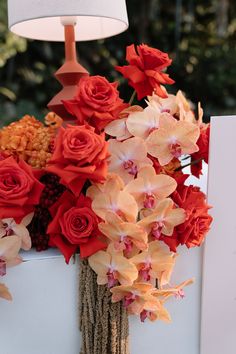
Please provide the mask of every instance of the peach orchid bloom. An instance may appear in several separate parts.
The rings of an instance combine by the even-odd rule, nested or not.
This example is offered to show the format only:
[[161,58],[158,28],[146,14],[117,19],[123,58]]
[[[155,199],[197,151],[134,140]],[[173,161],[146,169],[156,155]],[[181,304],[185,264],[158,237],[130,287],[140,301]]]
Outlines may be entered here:
[[17,224],[13,218],[8,218],[0,220],[0,238],[8,236],[12,236],[15,235],[19,237],[21,241],[21,248],[24,250],[28,251],[31,247],[31,240],[28,229],[26,228],[30,223],[31,222],[34,215],[34,213],[31,213],[27,215],[21,220],[21,223]]
[[109,172],[113,172],[119,175],[123,179],[126,184],[130,181],[133,180],[141,168],[148,165],[152,165],[152,161],[147,157],[147,149],[143,139],[138,137],[134,137],[123,142],[119,142],[114,139],[109,141],[109,151],[111,155],[110,159]]
[[92,205],[93,210],[101,219],[106,220],[106,212],[112,212],[117,214],[125,220],[129,222],[136,222],[137,217],[138,213],[138,207],[136,202],[133,196],[127,192],[122,190],[121,189],[120,179],[116,179],[112,178],[104,186],[103,190],[100,190],[99,187],[93,186],[89,188],[87,195],[93,200]]
[[120,191],[124,189],[125,185],[123,181],[117,174],[113,173],[109,173],[106,178],[106,179],[105,183],[93,183],[87,190],[86,196],[94,200],[94,198],[102,193],[106,194],[110,192],[109,191],[114,189]]
[[143,108],[139,106],[130,106],[124,110],[120,113],[119,118],[109,123],[105,128],[105,133],[116,138],[118,141],[122,141],[127,139],[131,137],[132,136],[128,130],[126,125],[127,119],[130,113],[137,112],[142,112]]
[[8,289],[4,284],[0,283],[0,298],[2,298],[6,300],[11,301],[12,299],[12,297]]
[[196,124],[197,121],[196,120],[193,111],[192,103],[186,99],[186,98],[180,89],[177,93],[176,98],[176,102],[178,106],[179,110],[179,118],[181,121],[185,121]]
[[156,240],[159,240],[162,234],[168,236],[172,236],[175,227],[183,223],[186,218],[186,214],[184,209],[180,208],[174,208],[174,203],[171,198],[166,198],[159,202],[157,206],[150,215],[143,218],[138,224],[147,231],[146,232]]
[[147,317],[152,321],[159,319],[170,323],[170,318],[169,314],[163,306],[164,303],[151,294],[155,289],[151,284],[143,283],[136,283],[132,286],[118,286],[111,289],[112,295],[112,302],[120,302],[123,298],[123,303],[129,314],[136,315],[140,315],[141,320],[143,323]]
[[174,157],[178,158],[185,154],[191,154],[198,151],[199,149],[198,145],[196,144],[200,134],[200,130],[197,125],[186,121],[179,121],[172,117],[170,114],[166,113],[160,117],[160,124],[159,129],[152,132],[149,136],[146,141],[148,152],[150,155],[157,158],[161,166],[167,165]]
[[[154,291],[157,290],[149,283],[135,283],[131,286],[117,286],[111,289],[112,297],[112,302],[116,303],[122,300],[123,300],[124,307],[127,308],[127,309],[130,314],[134,314],[138,315],[141,313],[144,308],[145,303],[147,298],[150,302],[150,297]],[[157,302],[154,296],[151,297],[151,298],[154,303],[156,304]]]
[[20,250],[21,246],[21,241],[19,237],[14,235],[10,236],[6,237],[0,238],[0,276],[2,276],[6,275],[6,267],[18,265],[17,264],[21,263],[21,258],[18,254]]
[[100,223],[99,228],[102,233],[113,242],[116,250],[125,252],[125,256],[129,256],[132,251],[134,246],[139,250],[143,250],[147,248],[147,240],[148,242],[147,234],[144,229],[143,229],[137,224],[126,222],[121,219],[116,213],[107,212],[105,218],[107,223]]
[[31,239],[28,231],[26,227],[31,221],[34,214],[32,213],[23,218],[20,224],[17,224],[13,218],[8,218],[0,220],[0,275],[6,275],[6,267],[14,266],[20,264],[22,261],[21,257],[18,254],[21,248],[28,251],[31,247]]
[[140,209],[145,208],[151,208],[149,209],[155,208],[158,200],[161,200],[167,197],[175,191],[177,184],[175,180],[171,177],[163,174],[159,175],[156,174],[155,169],[151,166],[146,166],[140,170],[138,174],[136,179],[129,182],[129,183],[124,190],[132,195],[135,199]]
[[183,290],[184,287],[190,285],[194,283],[194,278],[187,280],[176,286],[170,288],[166,288],[156,289],[151,294],[164,302],[166,302],[170,297],[183,298],[185,297],[185,294]]
[[99,251],[93,255],[89,257],[88,261],[90,266],[94,271],[97,275],[97,281],[98,285],[103,285],[108,284],[109,288],[113,287],[119,283],[123,285],[132,285],[137,278],[138,272],[134,264],[132,263],[125,257],[120,253],[116,253],[113,248],[109,246],[107,251]]
[[170,252],[167,246],[158,241],[154,241],[149,244],[149,248],[146,250],[135,256],[130,260],[134,263],[139,272],[139,276],[138,281],[151,281],[154,279],[158,279],[158,284],[161,288],[164,285],[168,284],[175,264],[176,255]]
[[140,314],[140,318],[143,323],[147,318],[152,322],[158,320],[163,321],[167,323],[169,323],[171,322],[171,318],[169,313],[165,307],[163,305],[163,301],[159,301],[155,302],[153,300],[153,296],[151,296],[151,301],[146,300],[141,313]]
[[178,106],[176,100],[176,96],[172,94],[168,94],[168,97],[166,98],[162,98],[153,93],[153,95],[152,96],[148,96],[148,100],[147,102],[148,106],[149,106],[153,108],[161,113],[167,112],[173,116],[178,112]]
[[198,106],[198,118],[197,122],[198,126],[202,127],[201,126],[203,125],[204,126],[207,124],[203,123],[203,116],[204,112],[201,106],[201,104],[199,101]]
[[159,127],[159,120],[160,112],[159,112],[153,108],[148,106],[141,112],[135,112],[130,114],[126,122],[128,130],[133,136],[139,137],[143,139],[146,139],[152,131],[153,131]]

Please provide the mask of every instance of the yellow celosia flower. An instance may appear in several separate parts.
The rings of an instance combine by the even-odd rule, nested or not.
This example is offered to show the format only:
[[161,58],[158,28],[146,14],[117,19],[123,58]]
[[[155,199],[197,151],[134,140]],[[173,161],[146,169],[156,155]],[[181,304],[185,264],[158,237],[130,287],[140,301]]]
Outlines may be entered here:
[[158,279],[158,285],[162,287],[164,285],[168,284],[175,264],[176,255],[170,252],[168,248],[162,243],[158,241],[154,241],[149,244],[148,249],[133,257],[131,260],[136,266],[139,272],[139,281],[151,281],[154,279]]
[[162,234],[168,236],[172,236],[174,229],[174,227],[184,222],[186,218],[185,210],[181,208],[174,208],[174,202],[169,198],[159,201],[159,203],[149,216],[145,217],[138,223],[141,227],[145,229],[148,234],[158,241]]
[[119,283],[123,285],[132,285],[137,278],[138,272],[134,264],[125,257],[120,253],[115,253],[112,247],[108,247],[107,251],[99,251],[95,254],[91,256],[88,260],[91,267],[97,275],[97,284],[102,285],[108,284],[108,287],[111,288]]
[[8,155],[12,155],[20,157],[33,167],[36,168],[40,168],[44,167],[51,157],[52,147],[53,141],[55,136],[56,130],[60,125],[62,121],[58,116],[51,114],[46,117],[47,126],[45,126],[35,118],[27,115],[18,121],[12,123],[8,126],[1,129],[0,132],[0,151],[1,151]]
[[127,186],[126,186],[124,190],[133,195],[140,209],[145,208],[154,208],[156,205],[158,200],[161,200],[167,197],[175,191],[177,184],[175,180],[171,177],[164,175],[157,175],[154,168],[151,166],[146,166],[140,170],[138,174],[136,179],[129,182]]
[[126,256],[130,255],[132,251],[134,246],[139,250],[143,250],[147,248],[147,234],[144,229],[137,224],[126,222],[121,219],[116,213],[107,212],[105,217],[106,223],[100,223],[99,226],[100,231],[111,241],[113,242],[116,250],[124,251]]
[[179,121],[177,120],[167,113],[160,117],[160,122],[159,129],[152,132],[149,136],[146,141],[148,152],[151,156],[156,157],[159,161],[160,165],[163,166],[169,163],[174,157],[178,158],[182,155],[187,154],[191,154],[198,151],[199,149],[196,143],[199,137],[200,133],[199,127],[195,124],[185,121]]
[[114,139],[109,141],[109,151],[111,155],[110,160],[109,171],[117,174],[124,180],[125,184],[134,179],[134,178],[142,167],[152,164],[151,160],[147,157],[147,149],[143,139],[138,137],[134,137],[123,142],[119,142]]

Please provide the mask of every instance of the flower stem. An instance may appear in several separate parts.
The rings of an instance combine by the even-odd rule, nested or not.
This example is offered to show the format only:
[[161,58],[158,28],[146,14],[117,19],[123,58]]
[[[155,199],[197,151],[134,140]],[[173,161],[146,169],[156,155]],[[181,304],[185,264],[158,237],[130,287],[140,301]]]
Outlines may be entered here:
[[136,96],[136,91],[134,90],[131,97],[129,101],[129,103],[131,106]]
[[201,157],[200,159],[193,161],[185,165],[181,166],[174,171],[179,171],[189,166],[194,165],[200,162],[200,161],[204,161],[203,160]]

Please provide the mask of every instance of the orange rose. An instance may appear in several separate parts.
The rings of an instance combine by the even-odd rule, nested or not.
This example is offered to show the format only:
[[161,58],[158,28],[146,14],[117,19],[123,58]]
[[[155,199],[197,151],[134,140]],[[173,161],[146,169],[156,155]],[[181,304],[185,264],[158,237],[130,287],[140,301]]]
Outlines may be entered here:
[[190,186],[186,186],[182,185],[172,194],[172,198],[175,203],[181,208],[185,209],[187,217],[184,223],[176,227],[174,233],[172,237],[168,237],[162,236],[161,239],[169,246],[172,251],[176,251],[176,247],[180,244],[185,244],[189,248],[197,246],[200,246],[203,242],[207,233],[208,233],[213,218],[209,215],[208,211],[210,208],[206,202],[206,197],[204,193],[200,191],[199,187]]
[[65,128],[61,127],[58,133],[55,143],[55,149],[47,167],[46,170],[59,176],[60,178],[60,182],[71,190],[74,194],[78,196],[84,184],[87,179],[98,182],[102,182],[105,180],[107,173],[107,162],[106,160],[108,156],[107,145],[104,134],[97,135],[91,126],[77,126],[67,125]]
[[98,228],[99,219],[98,218],[91,208],[91,199],[81,194],[78,199],[68,191],[65,191],[59,199],[50,209],[52,220],[48,227],[47,232],[49,236],[49,246],[58,247],[64,256],[67,263],[68,263],[72,255],[79,249],[81,258],[88,257],[102,249],[104,249],[106,246],[100,239],[101,234]]
[[210,124],[203,124],[200,128],[200,136],[197,142],[198,148],[199,146],[199,151],[191,155],[191,163],[192,161],[191,169],[191,173],[198,178],[202,175],[202,161],[204,161],[208,163],[209,152],[209,148],[210,128]]
[[119,98],[119,93],[117,89],[117,83],[109,83],[106,78],[99,76],[87,76],[82,78],[79,83],[77,95],[71,100],[63,101],[64,105],[68,112],[77,118],[79,124],[84,124],[84,122],[88,121],[90,125],[95,126],[99,132],[109,123],[114,120],[118,118],[119,113],[129,105],[123,103],[123,100]]
[[137,53],[134,44],[127,47],[126,59],[130,65],[126,66],[117,66],[116,70],[120,72],[124,77],[128,79],[130,85],[136,90],[139,100],[148,95],[152,95],[154,90],[155,94],[163,98],[167,98],[168,96],[165,91],[161,87],[161,85],[166,84],[172,84],[175,82],[165,73],[163,73],[163,70],[170,65],[172,61],[167,54],[157,49],[152,48],[146,45],[142,44],[142,45],[137,46]]
[[44,187],[35,177],[33,173],[32,168],[22,160],[18,162],[12,157],[0,159],[0,219],[11,217],[12,218],[21,220],[23,217],[33,211],[35,206],[39,203],[39,200]]

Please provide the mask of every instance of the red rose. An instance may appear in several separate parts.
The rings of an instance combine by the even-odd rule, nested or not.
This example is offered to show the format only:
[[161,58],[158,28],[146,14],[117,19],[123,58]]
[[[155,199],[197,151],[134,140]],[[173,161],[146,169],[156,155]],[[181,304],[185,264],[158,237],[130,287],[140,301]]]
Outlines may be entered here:
[[79,124],[83,124],[87,121],[91,125],[97,128],[98,131],[100,131],[110,122],[118,118],[118,114],[125,108],[129,105],[123,103],[123,100],[119,98],[119,93],[117,89],[117,83],[109,83],[106,78],[99,76],[87,76],[80,79],[78,87],[78,91],[76,96],[73,100],[63,101],[63,104],[70,114],[74,115],[77,119]]
[[127,47],[126,59],[130,65],[121,67],[120,66],[116,67],[116,70],[122,73],[123,76],[128,79],[130,85],[136,90],[139,100],[149,95],[152,95],[153,91],[159,96],[163,98],[167,98],[167,94],[161,87],[161,85],[166,84],[173,84],[174,82],[167,74],[163,73],[163,70],[170,65],[172,61],[167,54],[157,49],[155,49],[143,44],[138,46],[137,47],[137,53],[133,44]]
[[102,182],[105,180],[107,173],[107,161],[108,154],[107,149],[107,145],[104,134],[97,135],[91,126],[77,126],[67,125],[65,128],[61,127],[58,133],[55,143],[55,149],[47,167],[46,170],[60,176],[60,182],[69,188],[74,194],[78,196],[84,184],[87,179],[98,182]]
[[187,217],[184,223],[176,227],[173,236],[171,237],[162,236],[161,239],[169,246],[172,251],[176,251],[176,247],[180,244],[184,244],[189,248],[201,245],[205,238],[205,237],[209,230],[212,219],[208,212],[210,208],[206,202],[206,197],[204,193],[200,191],[200,187],[188,186],[183,185],[178,187],[177,191],[172,194],[172,198],[175,203],[181,208],[185,209]]
[[11,217],[16,218],[20,220],[26,215],[34,210],[34,206],[38,204],[44,185],[42,184],[35,178],[31,167],[22,160],[18,162],[12,157],[7,157],[7,158],[0,160],[0,219],[5,218]]
[[191,163],[192,161],[191,169],[191,173],[198,178],[202,175],[202,161],[204,161],[208,164],[209,152],[209,148],[210,128],[210,124],[205,124],[201,126],[200,131],[200,135],[197,144],[199,148],[199,151],[191,155]]
[[107,246],[98,238],[102,235],[98,229],[98,218],[91,208],[91,199],[82,195],[77,199],[70,192],[66,191],[50,210],[53,220],[48,226],[47,233],[49,236],[49,246],[58,247],[63,254],[67,263],[68,263],[72,255],[76,252],[79,247],[80,253],[81,258],[88,257]]

